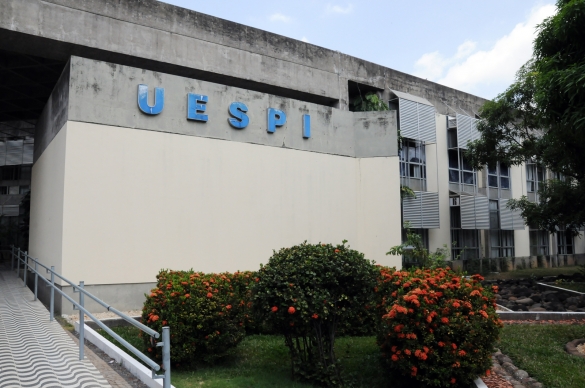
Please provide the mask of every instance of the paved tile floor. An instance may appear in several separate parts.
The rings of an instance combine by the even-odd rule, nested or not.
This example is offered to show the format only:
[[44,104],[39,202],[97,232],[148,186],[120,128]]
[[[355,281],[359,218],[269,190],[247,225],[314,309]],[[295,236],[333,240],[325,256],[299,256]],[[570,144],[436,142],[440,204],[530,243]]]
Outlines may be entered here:
[[17,278],[15,273],[8,271],[0,271],[0,388],[32,387],[63,388],[68,387],[99,388],[112,387],[87,358],[80,362],[78,348],[74,342],[56,321],[50,322],[48,310],[38,301],[33,301],[34,295],[29,289],[23,286],[22,280]]

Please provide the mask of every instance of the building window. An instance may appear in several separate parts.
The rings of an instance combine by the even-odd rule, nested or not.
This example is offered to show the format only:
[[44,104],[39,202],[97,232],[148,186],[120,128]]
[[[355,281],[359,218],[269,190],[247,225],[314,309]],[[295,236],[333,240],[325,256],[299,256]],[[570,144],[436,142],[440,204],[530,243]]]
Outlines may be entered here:
[[557,253],[565,255],[566,254],[574,254],[573,247],[574,243],[573,236],[565,231],[560,231],[556,233],[557,239]]
[[545,169],[541,166],[535,163],[531,162],[526,163],[527,187],[527,192],[537,192],[541,184],[544,180],[545,174]]
[[503,163],[498,163],[493,167],[488,166],[488,186],[494,188],[506,189],[510,189],[510,171],[509,166]]
[[402,148],[399,152],[400,162],[400,169],[401,183],[416,191],[426,191],[426,162],[425,147],[423,142],[407,139],[403,139],[402,144]]
[[536,256],[549,255],[549,236],[548,232],[539,230],[529,230],[530,256]]
[[20,178],[20,170],[21,172],[20,166],[4,166],[0,168],[0,180],[5,181],[9,180],[7,181],[19,180]]
[[461,222],[460,207],[456,206],[450,207],[451,227],[451,242],[452,240],[451,255],[453,260],[457,260],[462,259],[462,260],[475,259],[479,258],[480,248],[479,230],[473,230],[461,229]]
[[452,183],[458,183],[470,185],[475,185],[477,180],[477,173],[472,169],[470,164],[461,149],[452,149],[448,150],[449,166],[449,181]]
[[489,235],[490,257],[494,258],[499,257],[511,257],[515,256],[514,243],[514,230],[500,230],[499,209],[498,200],[489,200],[489,210],[490,226]]

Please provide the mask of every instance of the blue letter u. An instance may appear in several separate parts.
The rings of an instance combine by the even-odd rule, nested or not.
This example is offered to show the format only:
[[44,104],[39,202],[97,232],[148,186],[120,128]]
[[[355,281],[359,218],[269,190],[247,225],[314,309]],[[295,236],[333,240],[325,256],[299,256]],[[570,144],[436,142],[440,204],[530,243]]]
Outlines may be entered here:
[[163,110],[164,104],[164,88],[155,87],[155,97],[153,106],[148,105],[148,86],[143,84],[138,84],[138,105],[141,111],[147,114],[151,115],[155,115],[159,114]]

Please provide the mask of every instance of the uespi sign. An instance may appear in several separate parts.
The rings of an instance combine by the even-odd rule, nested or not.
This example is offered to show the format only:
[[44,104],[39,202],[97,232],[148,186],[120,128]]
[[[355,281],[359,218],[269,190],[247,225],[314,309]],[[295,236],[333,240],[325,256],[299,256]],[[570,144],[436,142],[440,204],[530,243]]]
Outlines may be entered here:
[[[138,87],[138,105],[140,110],[147,115],[157,115],[161,113],[164,107],[165,94],[164,88],[154,87],[154,105],[148,105],[148,86],[141,83]],[[209,99],[207,95],[187,93],[187,119],[206,123],[209,119],[205,109]],[[229,114],[232,116],[227,119],[230,125],[236,129],[241,130],[247,127],[250,120],[247,114],[248,110],[247,106],[242,102],[232,102],[228,108]],[[283,126],[286,122],[286,113],[281,110],[269,107],[267,110],[267,133],[274,133],[278,127]],[[303,123],[302,134],[303,138],[308,139],[311,135],[311,128],[310,115],[304,113],[302,123]]]

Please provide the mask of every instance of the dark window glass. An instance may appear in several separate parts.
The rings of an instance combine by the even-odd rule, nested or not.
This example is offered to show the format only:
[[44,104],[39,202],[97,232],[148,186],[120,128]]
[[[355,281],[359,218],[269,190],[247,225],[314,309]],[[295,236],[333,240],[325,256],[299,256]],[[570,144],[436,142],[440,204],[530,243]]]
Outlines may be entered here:
[[449,180],[450,182],[459,183],[459,172],[458,170],[454,170],[450,169],[449,172]]
[[509,189],[510,187],[509,178],[503,177],[501,177],[500,180],[501,188],[504,189]]
[[458,154],[457,150],[450,150],[448,151],[449,161],[449,167],[452,168],[459,168],[458,158]]
[[488,175],[488,185],[491,187],[498,187],[498,185],[497,176],[492,175]]

